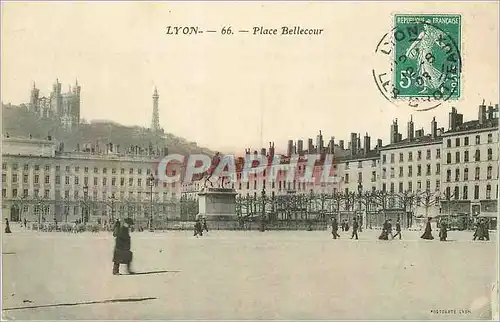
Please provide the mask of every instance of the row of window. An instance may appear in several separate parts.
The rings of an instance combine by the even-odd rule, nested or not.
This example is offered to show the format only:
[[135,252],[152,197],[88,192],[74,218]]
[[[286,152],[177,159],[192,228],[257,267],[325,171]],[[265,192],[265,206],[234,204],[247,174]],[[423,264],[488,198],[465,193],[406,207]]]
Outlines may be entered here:
[[[65,176],[64,184],[69,185],[69,184],[80,185],[80,176],[74,176],[72,183],[69,176]],[[136,179],[132,178],[128,178],[128,186],[133,186],[135,181],[137,182],[137,186],[142,186],[143,180],[140,178]],[[18,183],[18,174],[11,174],[11,183]],[[61,182],[61,176],[57,175],[55,177],[55,184],[60,186]],[[23,177],[23,183],[28,185],[29,181],[29,175],[25,174]],[[40,175],[34,175],[34,184],[40,184]],[[50,175],[44,175],[44,184],[50,184]],[[104,177],[101,181],[103,186],[108,186],[108,178]],[[117,178],[113,177],[111,180],[111,186],[117,186]],[[99,182],[98,178],[94,176],[93,181],[93,185],[97,186]],[[88,186],[89,182],[88,177],[84,177],[83,184]],[[120,178],[120,186],[125,186],[125,178]],[[2,182],[7,182],[5,173],[2,173]],[[158,186],[159,180],[157,179],[153,181],[156,188]],[[175,190],[176,183],[172,181],[171,186]],[[162,187],[166,188],[168,183],[164,182]],[[144,181],[149,186],[149,180],[146,178]]]
[[[426,153],[426,160],[430,160],[431,158],[431,150],[427,148]],[[412,163],[413,159],[413,152],[408,152],[408,157],[407,161]],[[395,153],[391,153],[390,156],[390,162],[391,164],[395,163]],[[422,159],[422,151],[417,151],[417,161],[423,160]],[[436,159],[440,159],[441,155],[441,151],[440,149],[436,149]],[[382,158],[382,163],[385,164],[387,163],[387,155],[383,153]],[[399,162],[404,162],[404,153],[399,153]]]
[[[491,181],[492,177],[492,172],[493,168],[491,165],[487,167],[486,179]],[[480,167],[476,167],[475,170],[474,180],[481,180],[480,173]],[[465,167],[463,174],[463,181],[468,181],[469,179],[469,169]],[[452,174],[451,168],[447,170],[446,180],[447,182],[451,182]],[[455,180],[453,181],[460,181],[460,169],[456,168],[458,169],[455,169]]]
[[[481,161],[480,149],[476,149],[474,157],[474,161],[477,162]],[[492,148],[488,148],[487,153],[487,161],[491,161],[493,157],[492,154]],[[460,163],[461,161],[460,155],[461,155],[459,151],[455,152],[455,163]],[[464,155],[463,162],[469,162],[469,151],[464,151]],[[451,164],[452,162],[452,153],[447,153],[447,164]]]
[[[476,135],[475,138],[475,145],[477,145],[481,144],[481,139],[480,135]],[[469,146],[469,137],[463,137],[463,146]],[[461,138],[455,138],[455,147],[460,147],[461,145]],[[489,133],[487,137],[487,143],[492,143],[493,136],[492,133]],[[452,139],[447,139],[447,148],[451,148],[452,146]]]
[[[19,195],[18,189],[14,188],[12,191],[12,198],[22,197],[27,198],[29,197],[29,193],[28,189],[23,189],[22,194],[23,195]],[[130,191],[128,193],[128,198],[133,199],[136,194],[138,198],[142,195],[149,196],[149,193],[145,193],[140,191],[136,192]],[[115,195],[113,192],[110,197],[108,191],[102,191],[102,200],[115,199]],[[42,197],[39,189],[33,189],[33,195],[36,199]],[[46,188],[43,192],[43,198],[50,199],[50,190]],[[68,200],[70,199],[70,191],[65,189],[64,194],[64,198]],[[79,199],[80,195],[78,190],[73,192],[73,199]],[[7,191],[4,187],[2,190],[2,197],[6,199]],[[125,195],[124,190],[119,192],[120,199],[124,199]],[[93,199],[97,200],[98,196],[97,191],[93,191]],[[154,198],[159,200],[159,193],[154,191]],[[60,190],[56,190],[56,198],[60,198]],[[171,197],[174,198],[176,195],[175,191],[170,193]],[[163,192],[164,199],[167,198],[168,194],[167,192]],[[89,197],[85,194],[84,194],[83,198]]]
[[[135,174],[140,175],[144,172],[142,168],[133,169],[135,168],[129,168],[127,172],[131,175]],[[18,163],[12,163],[11,167],[13,171],[18,171]],[[44,168],[45,172],[50,172],[51,168],[51,165],[45,165]],[[24,163],[23,167],[23,171],[29,171],[29,165]],[[75,174],[80,172],[80,167],[75,165],[74,170]],[[100,173],[99,168],[95,167],[94,166],[93,171],[96,175]],[[7,170],[7,163],[3,161],[2,166],[2,170]],[[34,171],[40,171],[40,165],[36,164],[34,166]],[[170,170],[168,175],[174,176],[176,174],[176,170]],[[83,173],[89,173],[89,167],[83,167]],[[102,174],[108,174],[108,168],[102,168]],[[117,168],[111,168],[111,174],[117,174]],[[146,170],[146,175],[150,175],[152,173],[152,169],[148,168]],[[120,174],[124,175],[126,171],[125,167],[120,169]],[[55,166],[56,172],[60,172],[60,166]],[[66,172],[70,172],[70,166],[66,166],[65,169]],[[155,170],[155,175],[158,175],[158,170]]]
[[[462,187],[462,194],[460,194],[460,190],[461,190],[459,186],[455,186],[453,192],[452,192],[450,187],[446,187],[446,194],[444,194],[448,197],[446,199],[464,200],[468,200],[469,199],[469,195],[468,186],[466,185]],[[486,188],[484,196],[486,200],[492,199],[492,187],[489,183],[486,187]],[[478,200],[483,196],[480,196],[480,190],[478,185],[475,185],[474,188],[473,196],[473,200]],[[498,198],[498,184],[496,187],[496,198]]]
[[[431,164],[427,164],[426,167],[425,175],[427,176],[431,176],[432,174],[432,168]],[[408,168],[407,177],[413,177],[414,174],[412,165],[409,165]],[[417,165],[416,170],[416,176],[422,176],[422,165]],[[404,177],[404,167],[400,165],[399,170],[399,177]],[[436,164],[435,167],[435,175],[439,175],[440,173],[440,164]],[[395,168],[391,166],[390,171],[390,178],[394,178],[395,176]],[[387,169],[383,167],[382,172],[382,179],[386,179],[387,177]]]
[[[431,191],[431,180],[427,179],[426,181],[426,185],[425,189],[422,189],[422,184],[421,180],[417,181],[416,190],[419,191],[426,190]],[[404,182],[399,182],[398,191],[399,193],[403,193],[405,191],[404,187]],[[413,186],[413,182],[409,181],[408,183],[408,187],[406,191],[413,192],[414,187]],[[395,187],[395,183],[391,181],[390,186],[390,190],[388,190],[392,193],[396,193]],[[435,190],[438,191],[440,190],[440,180],[436,180],[435,183]],[[387,191],[387,184],[383,182],[382,187],[382,191]]]

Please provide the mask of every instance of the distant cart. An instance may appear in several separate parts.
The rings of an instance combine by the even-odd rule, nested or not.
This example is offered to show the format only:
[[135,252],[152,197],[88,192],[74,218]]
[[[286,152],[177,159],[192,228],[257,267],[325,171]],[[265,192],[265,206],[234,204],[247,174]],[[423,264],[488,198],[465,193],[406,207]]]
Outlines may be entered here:
[[437,226],[439,229],[441,220],[444,219],[447,221],[449,230],[468,230],[473,229],[474,223],[473,217],[467,213],[455,213],[453,214],[442,214],[436,217],[437,221]]

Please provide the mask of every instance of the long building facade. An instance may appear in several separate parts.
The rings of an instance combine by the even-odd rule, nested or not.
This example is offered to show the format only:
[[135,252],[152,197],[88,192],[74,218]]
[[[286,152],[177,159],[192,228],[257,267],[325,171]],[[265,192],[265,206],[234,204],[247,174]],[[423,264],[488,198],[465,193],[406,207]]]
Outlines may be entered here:
[[[423,128],[416,130],[412,119],[407,124],[405,139],[400,132],[398,120],[394,120],[390,127],[390,142],[384,146],[380,138],[372,149],[368,133],[363,137],[353,132],[346,148],[342,139],[336,145],[334,138],[324,147],[321,132],[316,141],[317,147],[309,140],[307,150],[298,141],[298,153],[302,156],[320,153],[334,154],[333,181],[326,183],[317,180],[325,167],[319,162],[313,169],[314,182],[300,182],[306,168],[306,161],[299,161],[296,167],[294,180],[287,180],[287,172],[291,166],[285,156],[282,170],[272,174],[268,168],[256,175],[250,175],[248,182],[241,182],[241,170],[232,186],[241,197],[316,194],[334,195],[341,192],[344,196],[359,195],[359,203],[350,202],[351,211],[373,212],[392,209],[409,212],[416,216],[432,216],[459,213],[496,216],[498,205],[499,154],[498,107],[480,104],[477,120],[464,122],[463,117],[454,107],[449,115],[449,125],[447,131],[433,119],[427,134]],[[109,143],[104,147],[86,146],[80,151],[64,151],[63,145],[50,140],[3,137],[2,141],[2,209],[4,216],[14,221],[25,219],[32,221],[43,220],[72,221],[78,220],[105,221],[116,217],[133,216],[144,219],[152,215],[157,220],[181,218],[180,201],[184,198],[195,200],[202,187],[202,181],[166,183],[159,182],[157,166],[159,160],[168,153],[167,149],[150,149],[130,148],[123,151]],[[181,164],[168,164],[167,175],[182,174]],[[363,196],[375,193],[379,199],[375,202],[362,201]],[[274,144],[270,144],[269,151],[262,149],[261,154],[268,155],[270,161],[274,155]],[[289,144],[290,153],[297,152],[292,140]],[[410,203],[405,203],[410,195],[414,198]],[[154,180],[151,187],[150,182],[151,174]]]
[[[410,212],[415,216],[436,216],[440,214],[466,214],[496,216],[498,205],[499,152],[498,105],[486,107],[483,102],[479,107],[478,119],[464,122],[463,117],[454,107],[449,114],[449,124],[448,129],[439,126],[433,118],[427,133],[423,128],[415,130],[415,125],[411,117],[407,124],[405,139],[399,128],[398,120],[394,120],[390,127],[390,144],[383,145],[381,139],[372,149],[368,133],[362,140],[360,134],[352,133],[346,148],[342,139],[336,144],[333,137],[325,148],[321,132],[316,141],[316,147],[309,138],[307,151],[304,147],[302,140],[298,140],[296,145],[291,139],[287,145],[288,155],[295,154],[303,155],[321,153],[334,154],[333,170],[335,178],[334,182],[327,184],[305,184],[297,182],[284,182],[285,174],[280,173],[276,183],[269,182],[269,176],[259,175],[252,177],[247,184],[236,181],[233,185],[240,196],[259,196],[263,191],[268,197],[285,193],[305,194],[312,192],[333,194],[340,191],[345,195],[352,193],[365,195],[374,192],[382,192],[388,194],[387,201],[383,203],[383,208]],[[182,193],[194,198],[201,187],[201,182],[183,184]],[[369,202],[360,202],[357,210],[369,212]],[[273,155],[275,146],[270,146],[268,154],[263,148],[261,154]],[[299,173],[306,164],[299,162],[296,169]],[[315,173],[322,172],[322,166],[315,166]],[[414,197],[408,202],[409,196]],[[249,149],[244,152],[250,153]]]
[[[167,153],[165,147],[159,155],[153,150],[129,149],[123,152],[111,144],[105,146],[79,151],[64,151],[63,144],[58,143],[49,138],[45,140],[3,137],[2,142],[2,211],[5,217],[12,220],[73,222],[77,220],[97,222],[102,222],[121,217],[132,217],[138,220],[149,218],[152,213],[155,220],[179,217],[180,183],[165,183],[158,180],[157,163]],[[173,175],[180,170],[180,166],[171,164],[166,174]]]

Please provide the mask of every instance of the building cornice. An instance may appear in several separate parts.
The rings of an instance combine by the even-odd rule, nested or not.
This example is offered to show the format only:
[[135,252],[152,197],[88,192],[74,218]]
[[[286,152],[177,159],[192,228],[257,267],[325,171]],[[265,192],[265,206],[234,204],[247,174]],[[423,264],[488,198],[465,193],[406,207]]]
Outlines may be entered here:
[[415,147],[431,145],[441,145],[443,140],[442,137],[437,137],[437,138],[431,141],[426,141],[420,142],[416,141],[419,139],[415,139],[415,141],[406,142],[399,144],[397,143],[383,147],[379,150],[383,151],[401,149]]
[[479,133],[493,131],[498,131],[499,129],[498,125],[493,127],[489,127],[474,129],[467,130],[463,130],[447,132],[443,133],[442,136],[445,137],[457,136],[464,135]]

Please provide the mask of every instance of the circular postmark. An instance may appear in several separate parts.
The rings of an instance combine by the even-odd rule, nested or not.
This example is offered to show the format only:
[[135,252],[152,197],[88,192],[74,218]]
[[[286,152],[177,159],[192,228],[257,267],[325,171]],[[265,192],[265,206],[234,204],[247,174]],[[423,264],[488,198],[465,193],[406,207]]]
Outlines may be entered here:
[[460,16],[438,15],[396,15],[395,20],[395,27],[385,34],[375,48],[376,66],[372,71],[373,77],[378,89],[385,99],[398,106],[406,106],[418,111],[425,111],[436,108],[447,101],[459,99],[461,94],[461,72],[462,62],[460,52]]

